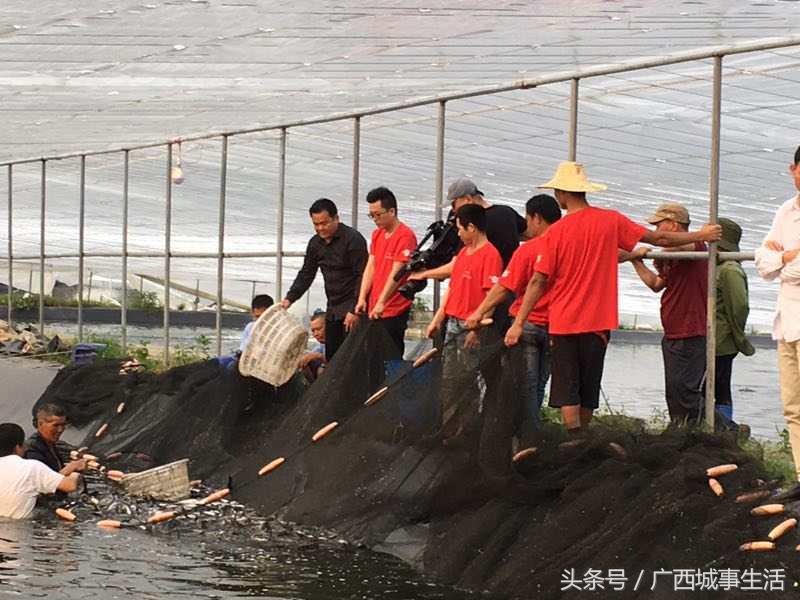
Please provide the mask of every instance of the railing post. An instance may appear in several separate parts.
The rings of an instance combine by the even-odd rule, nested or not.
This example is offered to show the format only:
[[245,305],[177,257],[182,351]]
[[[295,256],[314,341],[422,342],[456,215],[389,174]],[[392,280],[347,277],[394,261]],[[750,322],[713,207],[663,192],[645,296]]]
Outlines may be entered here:
[[361,116],[354,117],[353,150],[352,185],[352,221],[351,225],[354,229],[358,229],[358,204],[359,188],[360,166],[360,130]]
[[217,291],[216,314],[216,323],[215,327],[216,339],[216,351],[218,357],[222,354],[222,334],[221,336],[222,322],[223,286],[224,264],[224,247],[225,225],[226,199],[227,171],[228,149],[228,136],[224,135],[222,139],[222,150],[220,172],[220,190],[219,194],[218,221],[219,228],[218,235]]
[[278,195],[277,220],[277,242],[276,265],[276,302],[282,300],[282,283],[283,249],[284,216],[285,200],[285,183],[286,161],[286,150],[287,132],[286,128],[281,128],[279,156],[279,172]]
[[7,309],[7,320],[10,327],[13,326],[13,300],[12,296],[13,292],[13,196],[13,182],[12,165],[8,165],[7,172],[8,206],[8,280]]
[[40,334],[44,335],[44,290],[45,248],[46,242],[45,238],[46,210],[46,159],[41,159],[41,173],[40,190],[41,194],[40,203],[40,265],[39,282],[40,286],[39,293],[39,330]]
[[78,327],[78,341],[83,343],[83,295],[84,291],[85,247],[85,180],[86,158],[84,154],[80,159],[79,205],[79,257],[78,290],[78,305],[77,309]]
[[[715,391],[716,371],[715,367],[716,353],[716,312],[717,290],[716,286],[717,256],[718,252],[717,243],[713,242],[709,246],[708,273],[707,334],[705,408],[705,416],[707,425],[713,432],[715,420]],[[720,147],[722,72],[722,56],[714,56],[711,145],[709,191],[709,223],[716,224],[718,220],[718,204],[720,165]]]
[[129,202],[129,150],[124,150],[123,198],[122,233],[122,271],[121,275],[122,283],[121,329],[121,341],[123,353],[127,352],[127,318],[128,302],[127,287],[128,265],[128,224]]
[[171,142],[166,145],[166,176],[165,219],[164,297],[163,317],[164,341],[164,364],[168,369],[170,364],[170,292],[171,282],[170,278],[171,258],[171,230],[172,208],[172,181],[171,177],[172,161],[172,144]]
[[[436,161],[435,186],[435,220],[441,220],[443,215],[444,189],[444,165],[445,131],[446,103],[444,100],[439,102],[438,107],[437,132]],[[441,293],[441,286],[439,281],[434,281],[433,308],[434,312],[439,308]]]
[[570,106],[569,142],[568,161],[576,161],[577,151],[578,110],[579,82],[579,78],[573,78],[571,81]]

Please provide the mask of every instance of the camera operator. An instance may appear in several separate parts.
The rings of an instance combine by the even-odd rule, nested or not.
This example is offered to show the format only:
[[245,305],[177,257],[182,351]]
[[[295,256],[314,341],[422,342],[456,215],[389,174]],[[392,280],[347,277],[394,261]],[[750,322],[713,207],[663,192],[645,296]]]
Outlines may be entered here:
[[[509,206],[493,204],[485,199],[483,194],[472,180],[460,177],[449,186],[446,200],[451,203],[451,207],[454,212],[466,204],[475,204],[484,208],[486,217],[486,233],[488,240],[498,251],[505,267],[520,244],[520,240],[527,237],[527,221]],[[436,268],[419,271],[411,274],[408,280],[415,281],[429,279],[443,280],[450,277],[453,269],[454,259],[448,263]],[[507,325],[507,312],[510,301],[499,306],[495,312],[496,325],[504,330]]]
[[398,287],[404,282],[402,277],[399,281],[394,277],[408,261],[417,244],[416,236],[412,230],[398,219],[397,201],[393,193],[386,187],[378,187],[369,192],[366,199],[369,206],[369,217],[374,221],[376,228],[372,235],[367,263],[362,278],[355,311],[359,314],[367,313],[372,320],[380,320],[394,343],[397,353],[396,358],[402,358],[404,351],[404,340],[412,301],[397,292]]

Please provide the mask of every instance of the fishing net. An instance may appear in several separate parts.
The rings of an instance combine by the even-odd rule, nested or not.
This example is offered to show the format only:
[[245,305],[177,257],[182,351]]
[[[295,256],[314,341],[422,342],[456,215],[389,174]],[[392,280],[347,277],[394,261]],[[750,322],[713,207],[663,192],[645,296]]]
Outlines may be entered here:
[[[64,404],[73,423],[90,425],[85,444],[95,453],[146,453],[158,464],[189,457],[191,477],[201,477],[218,486],[233,483],[233,496],[263,512],[305,525],[330,527],[352,540],[399,556],[450,584],[499,591],[515,597],[568,598],[576,593],[562,590],[567,574],[623,572],[629,580],[625,589],[596,588],[595,594],[624,598],[676,598],[674,579],[663,577],[651,591],[655,571],[728,572],[729,587],[704,589],[702,598],[750,597],[751,593],[730,585],[730,573],[758,572],[764,583],[767,570],[783,570],[788,591],[800,577],[795,554],[797,535],[793,530],[769,553],[743,553],[737,548],[744,542],[763,539],[785,517],[751,517],[752,504],[734,502],[737,493],[770,487],[761,464],[743,451],[731,435],[711,435],[679,429],[656,435],[647,432],[641,422],[616,415],[597,420],[584,442],[573,445],[560,425],[547,421],[533,434],[519,432],[524,363],[520,348],[505,349],[499,332],[484,328],[478,350],[467,353],[437,340],[440,352],[420,367],[411,363],[428,349],[427,341],[407,350],[405,362],[392,359],[397,354],[380,323],[363,322],[349,336],[321,377],[308,387],[300,375],[278,388],[239,376],[210,361],[155,374],[119,375],[119,364],[111,361],[62,371],[41,399]],[[737,463],[740,469],[721,478],[726,494],[720,499],[709,489],[706,467],[726,463]],[[512,462],[514,436],[539,450],[527,459]],[[281,457],[285,462],[261,477],[258,470]],[[315,443],[311,437],[334,421],[337,425]],[[367,407],[365,403],[387,385],[387,391]],[[98,440],[93,433],[107,422],[107,432]]]

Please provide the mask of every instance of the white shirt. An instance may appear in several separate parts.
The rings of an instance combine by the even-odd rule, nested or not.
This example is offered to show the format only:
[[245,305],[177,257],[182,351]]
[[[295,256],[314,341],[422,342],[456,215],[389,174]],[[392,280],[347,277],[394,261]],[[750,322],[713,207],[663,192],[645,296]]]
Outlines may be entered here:
[[16,519],[23,519],[29,517],[33,511],[38,494],[51,494],[55,493],[64,476],[54,471],[40,461],[24,459],[15,454],[0,457],[0,517]]
[[252,333],[253,328],[256,322],[257,321],[250,321],[246,326],[243,331],[242,336],[240,342],[240,352],[244,353]]
[[[782,261],[782,252],[773,251],[766,248],[762,241],[762,246],[755,251],[756,267],[762,277],[770,281],[777,279],[781,282],[773,325],[773,339],[794,342],[800,340],[800,256],[784,265]],[[800,194],[782,204],[777,212],[771,228],[764,241],[775,241],[781,244],[786,251],[800,248]]]

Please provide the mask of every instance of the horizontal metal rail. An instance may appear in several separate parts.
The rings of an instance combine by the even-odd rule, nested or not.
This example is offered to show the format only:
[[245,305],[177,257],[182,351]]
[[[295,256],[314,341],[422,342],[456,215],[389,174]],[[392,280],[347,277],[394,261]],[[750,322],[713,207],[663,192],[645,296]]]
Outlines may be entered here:
[[[241,258],[245,259],[252,258],[276,258],[279,254],[275,251],[255,252],[228,252],[221,254],[213,252],[207,253],[199,253],[171,251],[168,257],[175,258],[189,258],[208,259],[227,258]],[[85,258],[166,258],[167,254],[163,251],[139,252],[132,251],[127,253],[100,252],[96,253],[87,252],[82,255]],[[45,254],[43,259],[77,259],[82,256],[78,253],[69,253],[65,254]],[[0,260],[39,260],[42,255],[24,255],[0,256]],[[286,251],[281,254],[285,258],[303,258],[306,253],[299,251]]]
[[664,56],[610,64],[554,73],[533,78],[475,88],[463,91],[426,97],[359,110],[315,117],[270,125],[219,131],[175,137],[158,141],[87,152],[78,152],[0,162],[0,166],[16,165],[44,161],[61,160],[86,156],[97,156],[129,151],[151,149],[174,143],[202,141],[231,136],[283,130],[291,128],[330,123],[441,103],[565,82],[572,82],[584,79],[690,62],[723,56],[784,48],[800,45],[800,35],[762,39],[722,46],[715,46],[674,53]]
[[[196,258],[200,259],[235,258],[247,259],[252,258],[277,258],[277,252],[227,252],[222,254],[214,253],[202,253],[180,252],[173,251],[168,255],[172,258]],[[647,253],[646,259],[701,260],[708,258],[709,253],[700,251],[668,251],[654,250]],[[165,252],[152,252],[104,253],[83,253],[84,258],[166,258]],[[724,260],[736,260],[751,261],[755,258],[754,251],[742,251],[738,252],[719,252],[718,256]],[[7,261],[9,258],[16,261],[27,260],[40,260],[40,254],[34,255],[9,256],[0,255],[0,260]],[[45,254],[44,259],[75,259],[80,258],[80,253],[72,254]],[[286,251],[281,254],[285,258],[303,258],[306,253],[298,251]]]
[[[708,259],[710,253],[701,251],[659,251],[648,252],[646,257],[651,259],[694,260],[701,260]],[[755,259],[754,251],[741,251],[739,252],[716,252],[715,254],[722,260],[750,261]]]

